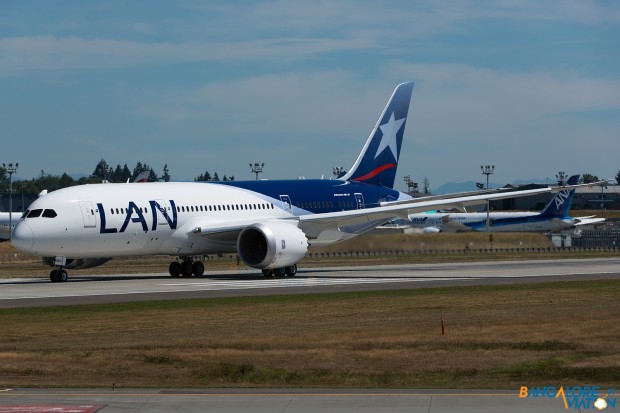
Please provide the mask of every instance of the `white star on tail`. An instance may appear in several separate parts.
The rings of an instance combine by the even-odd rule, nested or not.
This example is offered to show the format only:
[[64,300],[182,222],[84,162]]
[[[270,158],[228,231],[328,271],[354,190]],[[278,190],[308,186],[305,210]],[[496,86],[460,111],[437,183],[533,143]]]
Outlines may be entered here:
[[392,113],[388,122],[378,127],[381,129],[382,134],[382,138],[376,153],[375,158],[379,156],[385,148],[389,147],[393,155],[395,160],[398,160],[397,145],[396,135],[402,126],[406,119],[406,117],[395,121],[394,113]]

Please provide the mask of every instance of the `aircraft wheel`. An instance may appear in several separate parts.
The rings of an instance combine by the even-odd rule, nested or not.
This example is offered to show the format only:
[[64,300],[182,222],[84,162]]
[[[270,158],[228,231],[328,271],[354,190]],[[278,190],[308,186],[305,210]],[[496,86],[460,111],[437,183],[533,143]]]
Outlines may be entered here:
[[181,265],[176,260],[169,265],[169,274],[173,277],[179,277],[181,273]]
[[57,271],[57,278],[59,282],[66,282],[68,278],[68,274],[66,270],[62,269]]
[[297,273],[297,265],[295,264],[292,265],[287,267],[286,266],[285,271],[287,276],[292,277],[296,275]]
[[278,277],[282,277],[286,275],[286,271],[284,267],[280,267],[282,268],[277,268],[273,271],[275,271],[275,276]]
[[262,272],[263,276],[267,277],[271,277],[275,276],[275,274],[273,269],[263,269]]
[[205,267],[204,269],[204,264],[200,261],[195,261],[192,265],[192,270],[193,274],[197,277],[202,277],[204,273]]
[[182,263],[181,264],[181,275],[187,277],[191,277],[193,273],[192,264],[192,263],[187,261]]
[[58,276],[58,271],[54,269],[50,273],[50,281],[53,283],[55,283],[59,281]]

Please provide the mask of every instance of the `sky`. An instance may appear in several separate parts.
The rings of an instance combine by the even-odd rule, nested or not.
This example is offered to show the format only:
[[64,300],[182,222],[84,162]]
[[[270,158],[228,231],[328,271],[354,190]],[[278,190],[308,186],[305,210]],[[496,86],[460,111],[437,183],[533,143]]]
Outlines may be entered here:
[[612,179],[620,169],[620,2],[611,1],[550,1],[538,0],[458,1],[309,1],[63,1],[0,0],[0,163],[19,162],[18,176],[27,179],[45,174],[91,174],[100,158],[112,165],[147,163],[160,175],[166,163],[174,180],[190,180],[206,171],[239,179],[254,179],[249,163],[265,163],[261,179],[330,178],[333,166],[351,167],[397,83],[415,81],[397,177],[397,189],[406,190],[404,175],[420,183],[426,176],[432,188],[451,181],[484,181],[480,165],[495,165],[492,181],[501,183],[552,178],[560,171],[591,174]]

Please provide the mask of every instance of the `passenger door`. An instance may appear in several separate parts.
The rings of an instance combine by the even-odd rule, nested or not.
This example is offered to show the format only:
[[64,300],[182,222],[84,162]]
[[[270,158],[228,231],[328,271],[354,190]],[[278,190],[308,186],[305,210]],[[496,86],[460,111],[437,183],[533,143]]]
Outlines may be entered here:
[[96,220],[95,211],[93,207],[92,202],[88,201],[79,201],[80,208],[83,216],[84,228],[96,228]]
[[360,193],[356,193],[354,194],[356,201],[357,205],[357,209],[364,209],[365,206],[364,203],[363,195]]

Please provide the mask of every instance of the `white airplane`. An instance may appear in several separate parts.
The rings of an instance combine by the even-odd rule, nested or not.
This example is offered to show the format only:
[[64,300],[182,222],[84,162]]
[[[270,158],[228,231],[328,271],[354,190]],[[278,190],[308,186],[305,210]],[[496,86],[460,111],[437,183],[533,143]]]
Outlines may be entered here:
[[[579,174],[569,177],[567,184],[573,188],[559,190],[540,213],[532,212],[488,212],[489,232],[551,232],[583,225],[603,222],[605,219],[592,216],[582,217],[570,217],[568,214],[575,192],[574,186],[578,186]],[[450,232],[487,231],[487,212],[471,213],[415,213],[410,215],[407,224],[415,228],[422,228],[424,233]]]
[[492,191],[419,200],[393,189],[413,85],[409,82],[398,85],[374,127],[360,154],[348,173],[335,180],[305,179],[301,180],[204,182],[168,182],[133,184],[95,184],[71,187],[51,192],[35,200],[15,227],[12,243],[18,249],[45,257],[47,262],[56,266],[49,275],[52,282],[67,281],[67,269],[87,268],[101,264],[115,257],[158,255],[179,256],[169,266],[170,276],[202,276],[204,264],[193,257],[221,253],[235,253],[249,266],[262,270],[264,275],[296,275],[298,262],[305,257],[309,245],[328,245],[354,237],[396,218],[406,219],[410,213],[457,205],[463,207],[483,203],[490,200],[548,192],[550,188],[516,192]]

